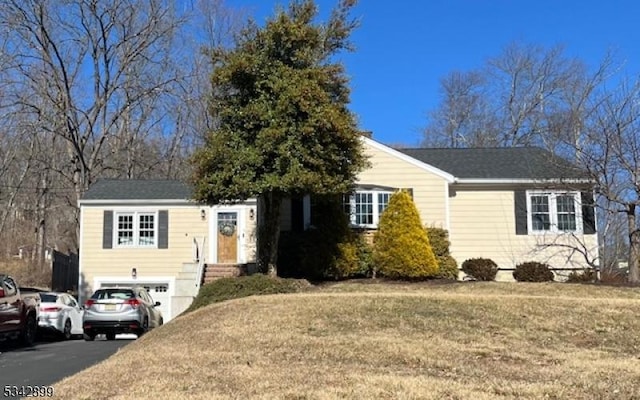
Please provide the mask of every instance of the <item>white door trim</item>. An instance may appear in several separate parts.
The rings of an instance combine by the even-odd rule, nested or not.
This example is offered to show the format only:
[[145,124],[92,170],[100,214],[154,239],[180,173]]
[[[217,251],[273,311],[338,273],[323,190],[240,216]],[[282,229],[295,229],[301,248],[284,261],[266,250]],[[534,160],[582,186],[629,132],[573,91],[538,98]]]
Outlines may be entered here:
[[211,212],[212,218],[210,218],[209,235],[210,238],[209,243],[209,259],[213,263],[218,263],[217,250],[217,239],[218,213],[235,212],[237,213],[237,258],[236,262],[240,264],[246,263],[245,245],[246,241],[245,222],[247,209],[251,206],[242,204],[243,205],[221,206],[216,206],[212,207]]

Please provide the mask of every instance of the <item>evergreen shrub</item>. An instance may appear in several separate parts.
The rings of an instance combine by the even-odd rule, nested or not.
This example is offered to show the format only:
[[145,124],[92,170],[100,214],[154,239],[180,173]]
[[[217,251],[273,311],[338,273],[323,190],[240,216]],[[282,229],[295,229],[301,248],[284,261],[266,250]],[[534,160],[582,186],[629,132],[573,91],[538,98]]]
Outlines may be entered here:
[[381,215],[378,230],[374,235],[373,254],[373,260],[376,272],[385,277],[401,279],[423,279],[437,276],[439,270],[437,261],[431,247],[427,233],[421,223],[418,212],[409,194],[403,191],[399,191],[391,196],[387,207]]
[[498,270],[497,264],[493,260],[485,258],[474,258],[465,260],[462,264],[462,271],[466,274],[477,280],[482,281],[491,281],[495,280]]
[[450,254],[449,248],[450,246],[450,242],[448,238],[448,233],[446,229],[435,227],[427,227],[426,229],[430,244],[437,261],[439,270],[437,277],[443,279],[450,279],[457,280],[459,271],[457,262]]
[[548,265],[540,262],[525,262],[517,265],[513,274],[514,279],[519,282],[545,282],[554,280],[554,274]]

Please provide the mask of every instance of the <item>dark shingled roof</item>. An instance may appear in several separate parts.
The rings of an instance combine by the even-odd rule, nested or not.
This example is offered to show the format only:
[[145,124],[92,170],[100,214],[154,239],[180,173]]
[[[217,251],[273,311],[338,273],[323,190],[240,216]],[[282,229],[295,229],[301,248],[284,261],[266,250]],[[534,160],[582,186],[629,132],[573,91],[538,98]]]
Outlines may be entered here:
[[177,180],[135,180],[113,179],[104,179],[95,182],[84,195],[83,200],[186,200],[191,198],[192,194],[191,188],[184,182]]
[[517,147],[513,148],[458,148],[454,149],[434,148],[398,149],[399,151],[461,179],[528,179],[535,180],[558,179],[584,179],[588,178],[585,172],[569,162],[544,149],[533,147]]

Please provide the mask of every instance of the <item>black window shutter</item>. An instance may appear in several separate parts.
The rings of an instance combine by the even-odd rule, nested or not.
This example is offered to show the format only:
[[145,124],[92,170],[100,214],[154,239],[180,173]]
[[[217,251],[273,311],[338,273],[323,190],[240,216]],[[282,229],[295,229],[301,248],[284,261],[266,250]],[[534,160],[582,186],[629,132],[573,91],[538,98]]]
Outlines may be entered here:
[[160,210],[158,213],[158,248],[163,249],[168,249],[168,210]]
[[111,249],[113,246],[113,211],[105,210],[103,214],[103,242],[102,249]]
[[595,234],[596,232],[595,210],[595,206],[593,197],[593,193],[584,191],[586,192],[581,192],[582,215],[583,223],[583,234]]
[[514,193],[514,205],[515,213],[516,231],[516,235],[527,235],[528,233],[527,208],[526,193],[524,190],[515,190]]

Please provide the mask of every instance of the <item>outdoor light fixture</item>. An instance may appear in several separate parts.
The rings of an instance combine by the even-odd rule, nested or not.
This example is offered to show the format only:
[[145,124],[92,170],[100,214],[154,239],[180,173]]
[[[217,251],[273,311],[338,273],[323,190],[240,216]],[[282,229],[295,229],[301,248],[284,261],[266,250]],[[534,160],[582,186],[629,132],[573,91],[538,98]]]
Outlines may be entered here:
[[137,270],[134,266],[131,271],[131,275],[133,279],[136,279],[137,277]]
[[205,220],[206,218],[206,211],[205,209],[201,209],[200,214],[202,220]]
[[255,211],[252,207],[249,211],[249,219],[252,220],[254,219],[255,215]]

